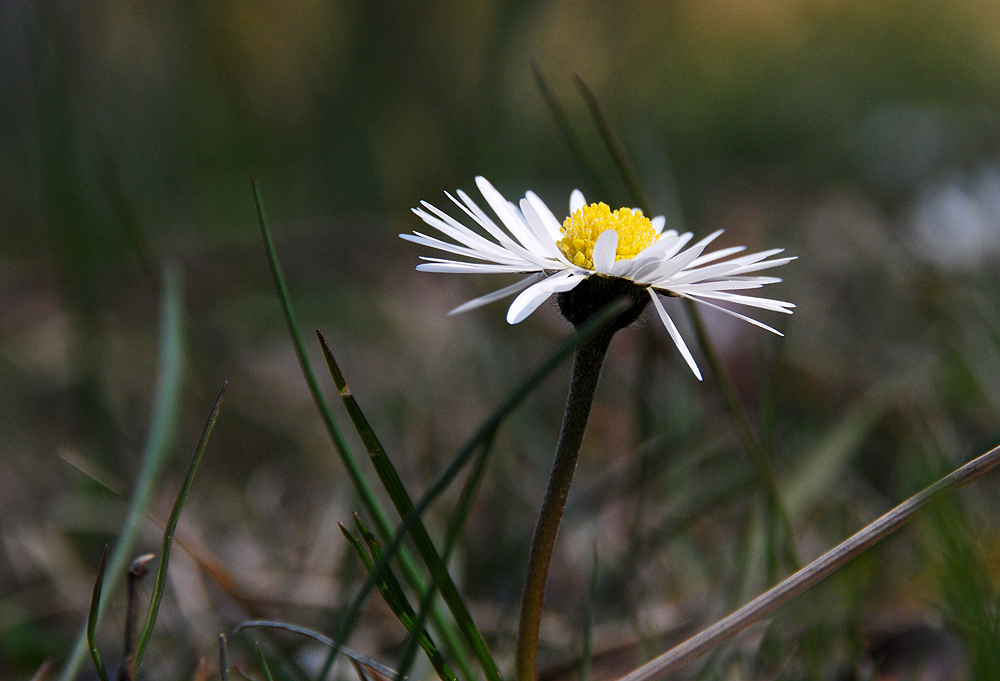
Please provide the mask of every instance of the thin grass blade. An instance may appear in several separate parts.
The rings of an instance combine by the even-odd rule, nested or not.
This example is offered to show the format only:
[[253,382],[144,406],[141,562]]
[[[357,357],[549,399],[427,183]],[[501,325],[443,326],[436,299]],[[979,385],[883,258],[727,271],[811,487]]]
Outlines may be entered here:
[[[387,540],[394,536],[394,528],[366,479],[331,410],[309,361],[304,342],[301,335],[289,292],[274,245],[259,189],[255,179],[251,178],[252,186],[262,238],[275,286],[303,375],[339,456],[365,509],[374,521],[381,536]],[[466,676],[471,679],[475,674],[463,647],[457,637],[454,628],[436,609],[431,615],[434,623],[444,642]],[[415,590],[422,593],[425,589],[423,579],[413,559],[405,549],[398,553],[404,576]],[[480,664],[489,667],[492,660],[492,656],[479,658]],[[490,677],[490,681],[500,681],[498,677]]]
[[[417,549],[439,587],[443,598],[453,615],[460,630],[480,662],[487,677],[498,681],[501,677],[499,670],[480,632],[466,606],[419,515],[415,515],[411,534]],[[407,518],[413,511],[413,502],[396,470],[351,392],[322,333],[316,330],[326,362],[339,393],[352,421],[368,452],[378,476],[401,518]],[[376,581],[381,577],[374,573]]]
[[652,681],[662,678],[730,639],[806,590],[904,525],[930,504],[963,488],[1000,463],[1000,446],[975,459],[911,497],[783,581],[726,617],[667,652],[619,679],[619,681]]
[[[415,620],[415,613],[410,605],[408,600],[391,568],[386,570],[381,581],[384,585],[387,601],[394,611],[398,609],[399,613],[410,619],[411,623]],[[374,569],[374,562],[382,557],[381,547],[375,537],[362,522],[359,516],[355,514],[356,525],[361,536],[368,548],[370,554],[366,563],[366,568],[370,570]]]
[[99,605],[102,591],[109,550],[109,546],[105,544],[104,550],[93,592],[86,629],[87,643],[93,661],[101,681],[108,681],[107,673],[102,661],[96,642],[96,631]]
[[[441,559],[446,565],[452,553],[470,512],[475,496],[486,470],[486,466],[493,443],[493,438],[491,435],[482,445],[482,452],[475,464],[472,472],[465,484],[457,506],[457,510],[449,526]],[[428,590],[421,600],[419,613],[416,617],[415,631],[421,631],[438,587],[437,578],[433,575]],[[399,676],[400,680],[408,672],[416,653],[416,644],[420,639],[413,639],[412,634],[399,666]]]
[[[114,545],[108,564],[109,581],[105,584],[94,622],[94,627],[98,626],[108,602],[130,562],[137,534],[152,500],[153,492],[173,443],[179,414],[181,381],[184,363],[182,285],[180,270],[168,265],[163,272],[159,335],[159,354],[151,423],[142,458],[142,462],[125,523]],[[87,648],[86,624],[77,639],[60,676],[61,681],[72,681],[77,675]]]
[[165,529],[163,537],[161,559],[159,563],[152,597],[146,621],[139,637],[135,655],[135,667],[137,671],[155,624],[159,607],[162,598],[173,539],[183,506],[186,501],[219,413],[228,383],[224,382],[204,426],[188,467],[185,479],[176,499]]
[[[377,587],[394,613],[410,634],[410,641],[416,641],[423,650],[442,681],[457,681],[455,674],[446,663],[443,656],[436,646],[424,627],[424,621],[417,622],[417,616],[390,568],[386,568],[377,583]],[[381,550],[373,534],[364,525],[356,514],[355,519],[362,538],[368,546],[371,555],[367,555],[360,542],[341,525],[342,532],[358,553],[370,574],[374,568],[373,557],[375,561],[381,558]],[[406,675],[401,667],[400,675]]]
[[274,681],[271,671],[264,655],[260,647],[259,642],[255,638],[254,642],[254,646],[265,675],[266,681]]

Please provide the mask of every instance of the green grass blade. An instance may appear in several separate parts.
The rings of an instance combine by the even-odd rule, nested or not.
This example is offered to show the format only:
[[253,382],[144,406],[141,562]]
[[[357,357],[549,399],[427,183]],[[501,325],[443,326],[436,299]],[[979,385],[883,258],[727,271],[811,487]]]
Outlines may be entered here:
[[[391,569],[387,568],[380,581],[384,587],[384,593],[390,606],[398,615],[408,618],[411,622],[415,620],[415,614],[405,594]],[[355,520],[357,528],[369,551],[369,559],[366,563],[366,569],[372,570],[376,561],[382,557],[381,547],[375,537],[362,522],[359,516],[355,513]]]
[[582,141],[574,128],[570,123],[569,118],[564,109],[549,87],[536,63],[531,60],[530,67],[537,87],[560,131],[575,162],[582,172],[590,186],[602,200],[607,201],[610,193],[600,173],[594,165],[585,150]]
[[652,217],[650,205],[637,173],[624,146],[607,117],[598,99],[579,75],[574,75],[573,80],[586,102],[597,125],[602,138],[613,158],[623,178],[634,201],[647,217]]
[[[368,483],[332,412],[326,399],[321,390],[308,358],[289,293],[273,241],[257,183],[251,178],[253,191],[263,242],[277,292],[303,375],[340,458],[348,473],[362,504],[374,521],[379,532],[386,541],[394,536],[394,528]],[[432,613],[433,621],[443,640],[467,677],[471,679],[475,674],[451,625],[438,611]],[[404,576],[415,590],[422,593],[425,589],[423,579],[414,561],[407,551],[399,551],[399,557]]]
[[102,661],[96,642],[97,615],[100,601],[109,550],[109,546],[106,543],[93,591],[86,631],[89,650],[101,681],[108,681],[107,673]]
[[[447,664],[431,638],[424,628],[425,621],[422,617],[418,622],[416,615],[391,569],[386,567],[376,584],[384,599],[410,634],[410,641],[415,641],[424,651],[439,677],[443,681],[457,681],[457,677]],[[381,549],[373,534],[366,528],[356,513],[355,518],[360,534],[371,552],[370,557],[365,551],[360,542],[341,525],[341,530],[359,554],[370,574],[374,568],[373,558],[378,561],[381,557]],[[402,666],[399,673],[403,677],[406,671]],[[435,588],[432,581],[431,589]]]
[[156,621],[159,607],[162,598],[173,538],[180,516],[218,416],[222,401],[228,384],[224,382],[201,433],[200,437],[189,464],[185,479],[176,499],[164,531],[160,560],[148,614],[137,644],[135,655],[135,668],[137,672]]
[[[182,286],[181,274],[175,267],[164,267],[159,330],[159,355],[151,424],[142,457],[142,463],[124,526],[116,541],[108,563],[109,581],[105,584],[94,622],[95,629],[100,622],[107,604],[131,559],[137,534],[152,500],[153,492],[174,440],[179,410],[182,373],[184,364]],[[60,676],[61,681],[72,681],[77,675],[87,648],[86,624],[77,639]]]
[[[601,330],[611,321],[629,309],[632,303],[626,298],[621,298],[607,305],[571,336],[561,343],[537,369],[510,394],[478,428],[434,484],[424,494],[411,512],[403,520],[375,568],[375,574],[380,573],[399,549],[403,540],[419,516],[451,483],[482,443],[489,441],[506,418],[544,378],[571,355],[579,344],[583,343]],[[374,578],[369,576],[343,617],[336,639],[338,644],[354,626],[362,604],[374,586]]]
[[[415,514],[411,534],[419,553],[427,566],[458,626],[488,678],[498,681],[501,677],[499,670],[479,630],[471,616],[419,515]],[[407,518],[413,511],[413,502],[396,470],[351,392],[322,333],[317,332],[326,362],[344,404],[368,452],[378,476],[401,518]]]
[[255,638],[254,645],[257,655],[265,674],[266,681],[274,681],[271,671],[264,655],[260,647],[259,642]]
[[[483,478],[494,438],[491,434],[482,445],[481,452],[467,481],[462,490],[455,515],[449,525],[442,554],[442,561],[446,565],[452,553],[470,512],[476,493]],[[427,593],[421,598],[419,614],[415,617],[416,621],[414,631],[422,630],[429,610],[433,602],[438,587],[437,576],[433,575]],[[399,665],[399,679],[405,676],[413,662],[416,652],[416,643],[423,643],[411,636]]]

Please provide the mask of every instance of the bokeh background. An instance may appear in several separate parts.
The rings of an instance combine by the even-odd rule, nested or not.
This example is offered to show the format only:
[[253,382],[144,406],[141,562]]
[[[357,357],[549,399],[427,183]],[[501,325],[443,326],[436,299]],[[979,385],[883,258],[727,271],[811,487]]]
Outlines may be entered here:
[[[242,597],[269,615],[329,632],[364,572],[336,528],[359,508],[301,378],[264,258],[248,179],[256,174],[304,330],[324,329],[348,381],[415,497],[430,485],[475,426],[570,332],[551,304],[517,327],[506,326],[502,303],[452,318],[447,310],[502,283],[490,278],[415,273],[419,249],[395,236],[421,226],[408,209],[424,199],[446,208],[445,190],[474,191],[474,176],[484,174],[511,200],[532,188],[560,215],[573,187],[615,206],[633,204],[571,76],[577,73],[596,94],[630,153],[655,212],[700,235],[725,227],[719,246],[783,247],[796,256],[770,294],[799,305],[791,319],[758,316],[786,333],[783,339],[706,310],[705,321],[776,471],[801,561],[814,557],[941,474],[1000,441],[1000,10],[989,0],[674,0],[669,2],[260,0],[198,2],[6,0],[0,11],[0,677],[29,679],[47,658],[59,668],[84,618],[102,547],[120,529],[148,429],[156,365],[160,270],[169,261],[183,271],[187,356],[180,423],[153,513],[166,516],[212,398],[225,378],[231,390],[180,527],[193,555],[177,550],[145,674],[152,679],[192,678],[200,658],[215,656],[216,636],[249,615],[202,567],[208,559],[227,569]],[[598,557],[594,676],[620,674],[766,588],[790,569],[775,549],[750,466],[713,380],[695,382],[657,321],[648,317],[613,343],[550,579],[542,661],[547,678],[577,678],[594,552]],[[987,678],[998,659],[998,487],[995,475],[983,479],[690,672],[705,678]],[[509,670],[524,561],[559,425],[568,369],[563,366],[505,425],[452,570],[502,666]],[[383,604],[372,598],[350,645],[393,666],[406,633]],[[566,113],[590,170],[577,163],[531,72],[533,62]],[[317,649],[287,638],[281,675],[316,669]],[[101,644],[112,665],[120,652],[121,603],[102,626]],[[427,522],[440,529],[457,495],[452,491],[432,508]],[[158,552],[160,530],[150,521],[138,548]],[[233,653],[260,677],[244,641]]]

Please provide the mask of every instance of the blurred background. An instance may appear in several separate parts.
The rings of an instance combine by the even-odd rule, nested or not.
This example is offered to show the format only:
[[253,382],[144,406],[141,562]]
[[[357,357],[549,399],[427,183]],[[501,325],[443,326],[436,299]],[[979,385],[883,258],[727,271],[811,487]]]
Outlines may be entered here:
[[[424,199],[454,213],[442,191],[474,190],[481,173],[512,201],[533,189],[561,218],[573,188],[615,207],[634,204],[571,77],[577,73],[600,99],[630,154],[656,213],[699,236],[724,227],[718,246],[783,247],[797,257],[767,294],[799,305],[793,317],[755,315],[786,333],[782,339],[706,309],[705,321],[773,465],[801,563],[811,559],[923,486],[1000,440],[1000,11],[988,0],[674,0],[669,2],[258,0],[200,2],[5,0],[0,15],[0,677],[30,678],[46,658],[61,666],[85,616],[102,548],[121,528],[148,432],[155,374],[161,267],[172,262],[183,272],[187,355],[177,436],[151,512],[166,517],[214,394],[227,378],[230,392],[182,521],[167,592],[144,675],[152,679],[193,678],[200,657],[215,658],[217,635],[257,611],[331,633],[364,572],[336,527],[360,509],[300,374],[262,250],[248,177],[259,181],[304,333],[323,329],[354,393],[414,496],[426,490],[481,420],[570,332],[551,304],[515,328],[505,324],[503,303],[451,318],[446,311],[509,280],[414,272],[420,249],[396,237],[422,226],[409,209]],[[543,677],[577,678],[595,551],[598,563],[593,676],[612,679],[750,598],[791,571],[715,381],[696,382],[657,320],[648,315],[612,344],[550,578],[542,655]],[[993,474],[944,504],[689,672],[683,678],[988,679],[999,663],[997,479]],[[502,668],[509,671],[527,546],[558,431],[568,375],[565,365],[543,384],[503,428],[452,571]],[[349,645],[393,667],[407,633],[375,596]],[[567,115],[586,164],[575,159],[532,74],[533,62]],[[322,652],[296,639],[285,640],[287,679],[317,668]],[[124,605],[116,602],[100,631],[105,658],[116,664]],[[453,489],[427,514],[429,527],[441,529],[458,495]],[[160,530],[150,521],[136,550],[158,552]],[[205,564],[213,561],[235,580],[226,591]],[[261,677],[243,640],[233,654]],[[683,308],[667,303],[693,348]]]

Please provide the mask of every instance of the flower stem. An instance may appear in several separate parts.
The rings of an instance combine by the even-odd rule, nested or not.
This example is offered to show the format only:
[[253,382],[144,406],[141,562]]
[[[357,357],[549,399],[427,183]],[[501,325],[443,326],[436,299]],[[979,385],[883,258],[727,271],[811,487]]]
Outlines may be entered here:
[[578,347],[575,352],[568,398],[549,482],[534,532],[529,556],[526,580],[523,592],[517,646],[517,681],[536,681],[540,623],[548,572],[558,531],[588,420],[603,361],[616,329],[612,327],[604,330]]

